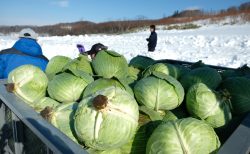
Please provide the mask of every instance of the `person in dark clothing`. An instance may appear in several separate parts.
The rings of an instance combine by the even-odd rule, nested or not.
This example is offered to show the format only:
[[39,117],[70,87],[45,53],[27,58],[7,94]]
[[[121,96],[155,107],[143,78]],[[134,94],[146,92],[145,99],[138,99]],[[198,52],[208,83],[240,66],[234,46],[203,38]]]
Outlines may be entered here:
[[156,28],[155,25],[151,25],[150,28],[151,33],[149,38],[145,39],[148,41],[148,51],[151,52],[155,51],[155,48],[157,44],[157,33],[155,31]]
[[4,79],[7,78],[9,73],[17,67],[22,66],[20,65],[30,64],[38,67],[42,70],[45,71],[48,61],[48,59],[43,55],[42,50],[36,39],[38,35],[32,30],[32,29],[28,28],[22,30],[19,35],[20,38],[11,48],[0,51],[0,79]]
[[86,55],[90,55],[91,59],[94,59],[96,55],[99,51],[106,50],[108,49],[108,47],[100,43],[97,43],[93,45],[89,51],[85,51],[85,49],[83,45],[79,44],[77,45],[78,51],[79,49],[80,54]]

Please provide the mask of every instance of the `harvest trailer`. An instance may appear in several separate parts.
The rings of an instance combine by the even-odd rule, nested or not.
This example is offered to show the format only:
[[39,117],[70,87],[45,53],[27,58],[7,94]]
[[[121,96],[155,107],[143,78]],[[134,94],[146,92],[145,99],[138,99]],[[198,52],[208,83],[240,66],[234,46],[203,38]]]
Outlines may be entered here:
[[[30,107],[24,102],[12,93],[7,92],[4,84],[8,81],[4,80],[0,80],[0,129],[1,127],[0,136],[0,153],[20,154],[26,151],[25,153],[33,153],[34,151],[42,153],[64,153],[68,154],[75,153],[81,153],[83,154],[88,153],[81,146],[75,143],[64,134],[56,128],[50,124],[39,115]],[[221,154],[245,154],[250,153],[250,113],[249,113],[235,130],[220,149],[218,153]],[[182,65],[186,67],[190,67],[193,63],[180,61],[170,60],[160,60],[157,62],[166,62],[172,64],[178,64]],[[216,66],[209,66],[216,69],[219,71],[224,71],[232,68],[228,68]]]
[[[12,93],[7,92],[5,86],[6,80],[0,80],[0,125],[1,129],[0,140],[0,153],[15,154],[22,154],[24,150],[28,153],[34,153],[31,151],[38,151],[41,153],[65,153],[70,154],[83,153],[83,154],[87,153],[83,148],[76,144],[64,134],[52,125],[45,120],[30,107],[24,102],[18,98]],[[29,139],[29,133],[33,133]],[[34,142],[33,144],[27,142]]]

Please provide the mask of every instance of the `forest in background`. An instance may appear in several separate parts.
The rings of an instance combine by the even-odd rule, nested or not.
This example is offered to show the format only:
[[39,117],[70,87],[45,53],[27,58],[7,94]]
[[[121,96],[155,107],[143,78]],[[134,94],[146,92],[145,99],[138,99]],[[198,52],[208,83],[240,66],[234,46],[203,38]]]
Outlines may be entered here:
[[39,26],[0,26],[0,33],[5,34],[13,33],[18,32],[22,29],[28,27],[32,28],[37,32],[42,35],[58,36],[69,35],[97,34],[101,33],[110,34],[124,33],[133,31],[139,28],[143,28],[148,26],[152,24],[159,25],[168,25],[182,23],[186,23],[199,20],[206,19],[210,19],[212,23],[224,19],[229,16],[233,18],[238,18],[239,14],[244,21],[250,21],[250,2],[241,4],[240,6],[234,6],[224,10],[217,11],[213,11],[193,10],[175,11],[172,15],[168,17],[164,17],[160,19],[154,20],[147,19],[146,17],[139,17],[134,20],[125,20],[111,21],[99,23],[96,23],[88,21],[81,21],[70,23],[61,23],[53,25]]

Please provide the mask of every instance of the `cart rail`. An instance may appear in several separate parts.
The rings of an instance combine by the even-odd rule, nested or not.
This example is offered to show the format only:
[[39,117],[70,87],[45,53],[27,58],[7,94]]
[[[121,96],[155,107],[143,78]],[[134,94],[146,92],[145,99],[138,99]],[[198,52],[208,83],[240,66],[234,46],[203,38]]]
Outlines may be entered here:
[[[23,146],[20,140],[23,140],[18,136],[22,136],[22,134],[17,134],[19,133],[18,128],[20,128],[19,124],[17,124],[17,121],[20,121],[32,131],[53,153],[66,154],[77,154],[75,153],[87,154],[87,152],[79,145],[75,143],[69,138],[64,134],[52,125],[45,120],[37,113],[30,107],[27,104],[17,97],[12,93],[7,92],[5,88],[4,83],[6,83],[6,80],[0,80],[0,106],[4,106],[9,108],[15,116],[12,120],[15,122],[13,130],[15,143],[15,150],[12,152],[16,154],[21,153],[22,153],[23,149]],[[4,125],[0,123],[0,127],[1,125],[3,126]],[[4,112],[2,109],[2,113]],[[49,149],[48,152],[46,153],[49,153]]]
[[219,154],[249,154],[250,152],[250,113],[249,113],[237,128],[233,133],[223,145],[220,149],[218,153]]

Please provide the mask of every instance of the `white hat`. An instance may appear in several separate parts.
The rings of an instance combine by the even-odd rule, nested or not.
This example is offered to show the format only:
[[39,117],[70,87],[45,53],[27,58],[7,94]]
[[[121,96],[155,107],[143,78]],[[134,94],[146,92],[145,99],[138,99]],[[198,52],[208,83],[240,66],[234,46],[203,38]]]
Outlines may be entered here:
[[27,38],[34,39],[36,40],[38,36],[38,34],[33,30],[29,28],[24,28],[26,29],[22,29],[19,34],[19,37],[23,38]]

